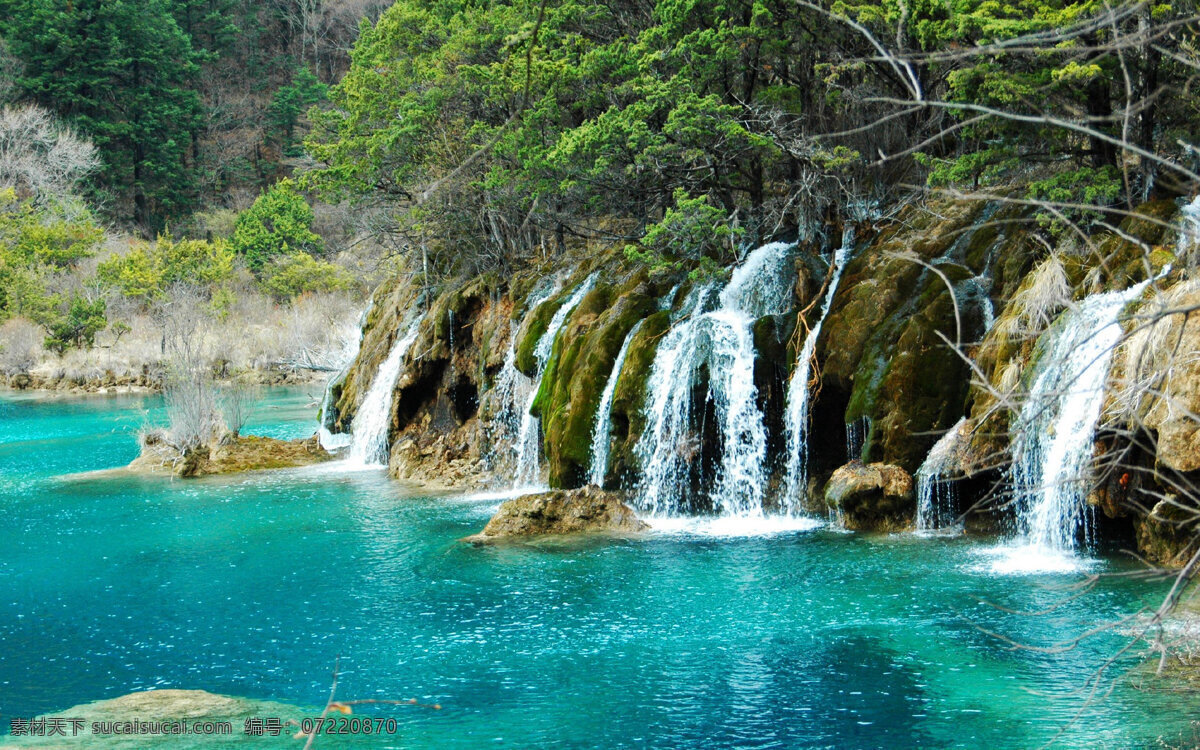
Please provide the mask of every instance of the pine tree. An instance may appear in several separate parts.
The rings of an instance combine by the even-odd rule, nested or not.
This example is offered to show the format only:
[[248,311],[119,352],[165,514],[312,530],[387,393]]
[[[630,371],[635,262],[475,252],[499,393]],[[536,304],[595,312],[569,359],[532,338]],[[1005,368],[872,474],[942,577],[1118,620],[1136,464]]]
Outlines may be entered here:
[[167,0],[76,0],[65,4],[52,0],[0,0],[0,25],[12,51],[25,65],[17,84],[22,93],[59,113],[89,135],[105,158],[101,187],[113,196],[132,201],[132,219],[147,229],[160,228],[170,218],[184,214],[195,202],[195,174],[189,155],[192,137],[202,119],[202,107],[193,86],[198,57],[188,36],[178,27]]

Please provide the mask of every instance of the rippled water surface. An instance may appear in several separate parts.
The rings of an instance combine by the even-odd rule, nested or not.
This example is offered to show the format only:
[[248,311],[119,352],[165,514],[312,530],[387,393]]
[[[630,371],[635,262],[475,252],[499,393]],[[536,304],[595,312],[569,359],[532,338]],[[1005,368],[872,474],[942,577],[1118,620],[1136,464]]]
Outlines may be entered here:
[[[60,475],[121,465],[136,455],[135,431],[159,408],[155,397],[54,399],[2,396],[0,408],[0,728],[8,717],[34,715],[152,687],[194,688],[309,707],[324,702],[335,656],[342,656],[341,698],[416,698],[445,706],[439,711],[403,707],[379,712],[399,719],[399,733],[372,746],[657,747],[1032,747],[1051,740],[1081,708],[1082,698],[1069,694],[1125,641],[1117,634],[1102,635],[1065,654],[1012,649],[984,631],[1039,645],[1065,640],[1148,602],[1161,591],[1120,579],[1104,579],[1093,593],[1037,618],[1006,613],[979,599],[1021,610],[1044,610],[1087,573],[997,575],[990,545],[958,539],[851,535],[802,524],[740,527],[723,536],[721,524],[666,524],[644,539],[475,548],[455,541],[481,528],[498,499],[422,495],[373,471],[342,471],[337,466],[200,480],[64,478]],[[1194,698],[1135,690],[1125,681],[1064,730],[1056,747],[1128,747],[1192,735],[1188,723],[1200,707]],[[315,409],[304,391],[279,391],[263,401],[246,431],[284,437],[305,436],[315,430]],[[1120,572],[1125,564],[1115,557],[1094,562],[1090,572]]]

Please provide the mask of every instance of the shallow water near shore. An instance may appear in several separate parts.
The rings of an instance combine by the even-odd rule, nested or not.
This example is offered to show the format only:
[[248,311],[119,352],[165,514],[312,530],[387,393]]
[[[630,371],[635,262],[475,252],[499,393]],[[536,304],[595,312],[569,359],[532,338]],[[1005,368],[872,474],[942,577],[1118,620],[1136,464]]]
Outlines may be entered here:
[[[1057,737],[1056,747],[1135,747],[1194,738],[1188,720],[1200,716],[1200,698],[1134,689],[1125,681],[1090,705],[1073,694],[1127,640],[1106,632],[1063,654],[1012,649],[985,630],[1031,645],[1050,646],[1154,602],[1161,587],[1108,577],[1091,593],[1038,617],[1010,614],[986,602],[1021,611],[1043,611],[1088,574],[1133,570],[1121,556],[1098,554],[1086,569],[1062,573],[999,574],[991,567],[995,540],[849,535],[812,523],[732,527],[707,522],[665,523],[642,539],[472,547],[456,540],[481,529],[501,495],[429,496],[372,471],[341,472],[330,466],[184,481],[158,478],[63,479],[62,475],[120,466],[136,456],[136,430],[162,407],[157,396],[37,398],[4,394],[0,406],[0,733],[12,717],[26,717],[149,688],[187,688],[311,707],[325,701],[334,660],[341,655],[340,699],[409,699],[443,705],[440,711],[403,706],[369,712],[398,719],[398,733],[372,741],[374,747],[577,746],[634,747],[1035,747]],[[245,432],[290,438],[315,432],[315,407],[305,390],[281,390],[265,396]],[[1114,668],[1128,671],[1143,652],[1137,649]]]

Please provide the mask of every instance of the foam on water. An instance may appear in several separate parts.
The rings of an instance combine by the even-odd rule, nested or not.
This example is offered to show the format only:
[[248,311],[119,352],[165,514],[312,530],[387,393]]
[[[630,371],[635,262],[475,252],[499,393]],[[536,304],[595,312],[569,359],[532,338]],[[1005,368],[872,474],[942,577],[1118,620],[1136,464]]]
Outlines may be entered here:
[[810,517],[773,515],[713,516],[677,516],[651,516],[642,518],[655,533],[730,538],[763,536],[811,531],[825,526],[822,521]]
[[1074,574],[1093,571],[1099,564],[1098,560],[1082,557],[1069,550],[1056,550],[1039,545],[1016,542],[974,550],[974,555],[978,562],[968,565],[967,569],[988,574],[1005,576],[1018,575]]
[[458,500],[466,502],[489,502],[509,500],[526,495],[547,492],[550,488],[546,486],[529,485],[529,486],[515,487],[481,491],[455,496]]

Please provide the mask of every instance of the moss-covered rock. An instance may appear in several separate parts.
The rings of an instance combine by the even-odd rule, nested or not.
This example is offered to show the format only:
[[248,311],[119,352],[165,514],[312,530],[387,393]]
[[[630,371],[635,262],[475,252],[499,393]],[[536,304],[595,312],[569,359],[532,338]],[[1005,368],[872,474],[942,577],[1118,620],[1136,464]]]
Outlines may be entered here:
[[[973,471],[1003,463],[1013,418],[1010,405],[1021,401],[1021,393],[1033,371],[1040,350],[1038,343],[1070,300],[1080,300],[1091,294],[1127,288],[1158,273],[1174,256],[1160,244],[1170,239],[1170,231],[1177,209],[1171,201],[1153,201],[1140,206],[1120,223],[1117,232],[1100,232],[1088,241],[1080,252],[1061,252],[1038,261],[1032,271],[1021,275],[1007,270],[1003,304],[992,328],[974,354],[980,378],[971,391],[971,415],[974,427],[966,464]],[[1026,242],[1023,265],[1038,258]],[[1066,283],[1062,301],[1056,288]],[[1014,289],[1012,282],[1019,279]]]
[[539,369],[535,351],[539,342],[546,332],[553,317],[567,300],[570,295],[569,291],[559,293],[537,306],[525,319],[518,332],[518,343],[516,351],[515,365],[520,372],[529,377],[534,377]]
[[958,201],[912,209],[860,251],[847,268],[818,346],[822,377],[820,393],[825,402],[814,407],[814,412],[843,404],[842,423],[859,422],[869,426],[862,454],[867,460],[888,462],[915,472],[939,432],[946,429],[966,412],[971,372],[962,351],[983,334],[995,293],[1011,288],[1015,276],[1031,262],[1032,250],[1015,223],[1019,210],[991,204]]
[[573,312],[556,341],[532,409],[542,420],[545,450],[549,466],[549,482],[552,487],[577,487],[584,482],[589,469],[592,436],[598,404],[618,353],[626,337],[637,323],[656,309],[654,289],[643,281],[624,293],[608,285],[601,285],[591,291]]
[[301,467],[330,460],[335,456],[323,449],[317,436],[302,440],[283,440],[261,436],[227,434],[208,445],[200,446],[180,455],[151,433],[143,439],[141,455],[128,465],[127,470],[137,473],[168,475],[184,478],[241,473],[251,471]]
[[1127,288],[1158,273],[1165,264],[1173,262],[1175,256],[1163,243],[1174,243],[1175,219],[1178,209],[1173,201],[1158,200],[1141,204],[1120,222],[1116,232],[1100,232],[1090,240],[1083,252],[1067,256],[1068,267],[1078,299],[1090,294]]
[[651,373],[659,341],[672,325],[669,311],[657,311],[645,318],[632,339],[614,392],[611,431],[613,445],[611,456],[610,476],[625,477],[633,475],[637,469],[637,461],[633,451],[645,427],[645,418],[643,408],[646,398],[646,386]]

